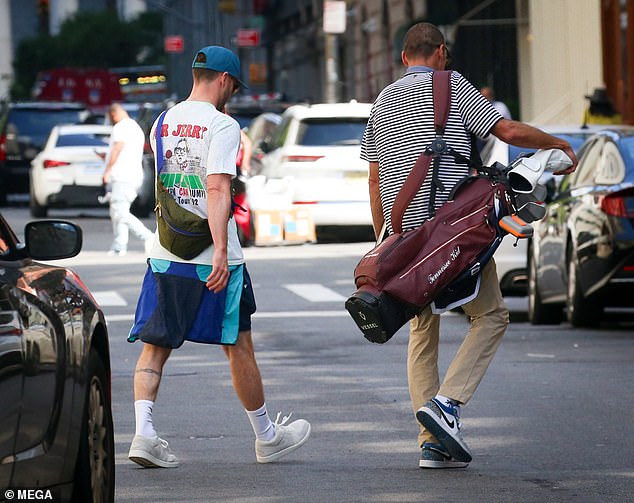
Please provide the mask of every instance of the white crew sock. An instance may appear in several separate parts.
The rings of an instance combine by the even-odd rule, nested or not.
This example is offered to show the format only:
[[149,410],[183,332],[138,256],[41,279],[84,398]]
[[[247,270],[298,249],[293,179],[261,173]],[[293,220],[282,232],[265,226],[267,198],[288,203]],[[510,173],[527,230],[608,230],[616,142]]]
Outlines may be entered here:
[[266,404],[263,404],[263,406],[254,411],[245,410],[248,416],[257,439],[260,440],[268,441],[273,439],[275,435],[275,424],[271,421],[267,411]]
[[134,402],[135,411],[136,427],[135,434],[147,437],[153,437],[158,436],[153,425],[152,412],[154,401],[146,400],[138,400]]

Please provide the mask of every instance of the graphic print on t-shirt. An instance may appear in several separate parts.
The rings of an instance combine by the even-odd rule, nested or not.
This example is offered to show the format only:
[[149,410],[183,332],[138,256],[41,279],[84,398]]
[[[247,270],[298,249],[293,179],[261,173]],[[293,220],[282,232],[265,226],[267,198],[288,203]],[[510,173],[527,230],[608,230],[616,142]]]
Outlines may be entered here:
[[171,128],[169,124],[164,123],[162,128],[163,154],[163,165],[160,175],[161,180],[168,191],[181,206],[189,206],[193,208],[205,207],[207,194],[203,181],[206,175],[206,170],[202,160],[206,157],[204,135],[208,128],[202,126],[187,124],[178,124],[175,128]]

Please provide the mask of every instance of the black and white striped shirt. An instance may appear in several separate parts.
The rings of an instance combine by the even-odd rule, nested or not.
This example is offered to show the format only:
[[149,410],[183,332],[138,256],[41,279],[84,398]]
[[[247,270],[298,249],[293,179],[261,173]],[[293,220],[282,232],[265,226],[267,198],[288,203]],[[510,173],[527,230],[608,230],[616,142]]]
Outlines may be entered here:
[[[388,233],[392,233],[390,213],[396,196],[420,154],[435,139],[432,85],[432,69],[425,67],[410,67],[405,75],[382,90],[372,108],[361,145],[361,158],[369,162],[379,162],[379,192]],[[502,117],[479,91],[461,75],[454,71],[451,77],[451,104],[444,136],[448,145],[469,159],[471,151],[471,133],[481,138],[486,137],[494,126]],[[435,201],[436,209],[446,202],[453,186],[469,172],[466,164],[457,164],[451,154],[441,157],[439,176],[445,190],[437,190]],[[407,230],[418,226],[429,218],[428,206],[431,186],[431,167],[425,181],[405,212],[403,219],[403,229]]]

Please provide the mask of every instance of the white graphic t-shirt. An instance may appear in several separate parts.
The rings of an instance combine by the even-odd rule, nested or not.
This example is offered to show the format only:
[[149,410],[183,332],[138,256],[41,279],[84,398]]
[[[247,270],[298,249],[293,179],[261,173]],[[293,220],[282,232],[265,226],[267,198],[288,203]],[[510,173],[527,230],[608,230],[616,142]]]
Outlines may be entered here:
[[[141,186],[143,179],[142,161],[145,138],[143,131],[139,125],[131,118],[126,118],[113,125],[110,141],[110,153],[114,143],[121,142],[123,146],[111,171],[111,182],[116,183],[127,183],[131,186],[137,189]],[[108,163],[109,159],[105,161]]]
[[[186,209],[207,219],[207,205],[206,176],[212,174],[225,174],[236,175],[236,161],[240,140],[240,128],[237,122],[226,114],[219,112],[212,104],[196,101],[183,101],[173,107],[166,112],[161,129],[162,153],[156,153],[156,137],[155,133],[157,122],[153,125],[150,135],[152,148],[156,155],[162,155],[163,163],[160,176],[166,188],[179,204]],[[188,262],[174,255],[160,245],[157,230],[153,247],[148,256],[153,258],[207,265],[211,264],[213,253],[213,245]],[[228,223],[228,264],[233,265],[244,263],[244,258],[238,237],[235,220],[232,216]]]

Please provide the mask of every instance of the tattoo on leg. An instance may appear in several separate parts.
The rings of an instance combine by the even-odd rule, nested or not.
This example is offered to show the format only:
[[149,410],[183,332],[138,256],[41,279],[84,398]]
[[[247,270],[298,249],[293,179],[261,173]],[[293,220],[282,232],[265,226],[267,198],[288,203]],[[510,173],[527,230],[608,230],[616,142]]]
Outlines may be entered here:
[[161,377],[161,372],[155,370],[150,368],[137,368],[135,371],[135,373],[139,373],[143,372],[145,373],[154,374],[160,377]]

